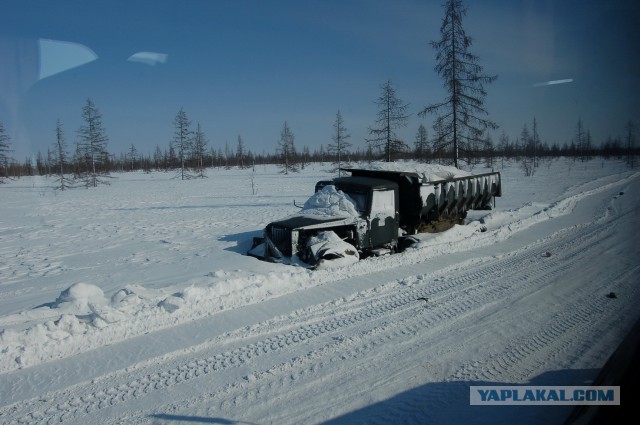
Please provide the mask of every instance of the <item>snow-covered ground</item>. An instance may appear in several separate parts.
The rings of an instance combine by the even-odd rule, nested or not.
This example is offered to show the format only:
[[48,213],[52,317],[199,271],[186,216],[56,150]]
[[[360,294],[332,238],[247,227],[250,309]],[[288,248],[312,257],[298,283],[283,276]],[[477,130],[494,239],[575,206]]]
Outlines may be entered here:
[[617,161],[576,162],[562,159],[542,164],[533,177],[526,177],[515,163],[502,168],[503,193],[494,210],[470,212],[466,226],[457,226],[443,233],[420,235],[422,243],[402,254],[366,259],[345,267],[313,271],[304,268],[267,263],[244,255],[267,222],[294,214],[313,191],[316,181],[328,179],[330,166],[310,165],[301,172],[282,176],[274,166],[257,166],[255,170],[209,170],[207,179],[182,181],[169,173],[117,173],[110,186],[61,192],[50,189],[54,182],[45,178],[23,178],[0,186],[0,422],[4,423],[151,424],[204,423],[435,423],[563,423],[572,406],[469,406],[469,386],[491,384],[588,385],[639,317],[640,247],[635,236],[640,218],[640,175]]

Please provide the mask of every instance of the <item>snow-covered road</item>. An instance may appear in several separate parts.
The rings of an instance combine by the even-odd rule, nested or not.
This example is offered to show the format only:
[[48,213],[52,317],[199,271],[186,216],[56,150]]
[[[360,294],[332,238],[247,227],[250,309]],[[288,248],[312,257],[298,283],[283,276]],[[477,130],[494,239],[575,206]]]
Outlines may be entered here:
[[[137,287],[132,275],[130,293],[139,292],[135,311],[116,303],[76,315],[79,328],[52,345],[52,337],[33,323],[60,312],[58,306],[18,312],[11,310],[1,319],[15,328],[2,333],[6,370],[0,377],[0,420],[7,423],[116,423],[137,424],[216,423],[436,423],[563,423],[572,407],[469,406],[469,386],[493,384],[580,385],[590,382],[638,318],[640,247],[635,238],[640,215],[640,174],[592,161],[581,176],[575,168],[564,181],[552,178],[567,169],[559,164],[547,168],[548,176],[517,177],[518,169],[504,172],[506,205],[488,213],[479,211],[469,224],[437,235],[424,235],[421,245],[400,255],[366,259],[346,269],[310,271],[263,263],[236,254],[247,245],[242,241],[219,255],[221,262],[230,254],[241,258],[206,277],[212,281],[194,282],[194,273],[185,268],[186,282],[156,289]],[[11,368],[12,352],[21,348],[28,364]],[[105,309],[127,316],[120,320],[98,322]],[[208,253],[199,238],[194,249],[210,260],[217,255]],[[160,306],[169,295],[177,298],[173,312]],[[90,349],[63,349],[66,339],[71,345],[94,344]],[[268,221],[273,214],[268,206],[261,214],[258,221]],[[219,313],[202,313],[216,305],[216,296],[221,299]],[[231,282],[234,291],[221,291],[220,282]],[[145,305],[154,305],[157,311],[143,315]],[[128,266],[131,273],[143,274],[139,266]],[[181,234],[167,234],[168,246]],[[159,261],[171,264],[160,252]],[[20,282],[8,285],[16,292]],[[60,332],[59,322],[49,326]],[[45,356],[53,348],[52,360]]]

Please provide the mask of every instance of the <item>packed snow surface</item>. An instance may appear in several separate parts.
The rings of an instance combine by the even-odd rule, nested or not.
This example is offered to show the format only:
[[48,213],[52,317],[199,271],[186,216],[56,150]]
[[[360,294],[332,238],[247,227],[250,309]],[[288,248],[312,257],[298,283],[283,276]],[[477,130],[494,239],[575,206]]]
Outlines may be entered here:
[[[0,423],[147,424],[201,423],[479,423],[562,424],[573,406],[469,406],[469,385],[583,385],[592,381],[638,317],[640,249],[635,236],[640,214],[640,174],[620,161],[577,161],[560,159],[544,162],[527,178],[517,162],[501,166],[503,194],[492,211],[470,211],[466,223],[439,234],[418,234],[420,242],[401,254],[368,258],[348,264],[314,270],[260,261],[245,254],[267,223],[301,212],[292,203],[310,197],[317,181],[327,180],[330,165],[310,164],[302,172],[284,176],[273,166],[257,166],[255,171],[210,169],[207,179],[181,181],[172,173],[116,173],[110,186],[55,192],[53,178],[25,177],[0,186]],[[307,209],[322,213],[354,214],[348,198],[328,188]],[[424,169],[422,164],[401,163],[402,168]],[[475,167],[473,174],[491,170]]]

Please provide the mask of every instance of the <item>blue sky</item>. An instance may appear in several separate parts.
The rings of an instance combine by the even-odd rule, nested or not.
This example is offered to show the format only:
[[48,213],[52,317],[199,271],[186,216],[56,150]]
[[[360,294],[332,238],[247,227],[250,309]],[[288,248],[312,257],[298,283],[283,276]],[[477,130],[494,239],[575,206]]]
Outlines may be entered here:
[[[399,135],[412,145],[418,126],[423,123],[431,134],[432,117],[418,118],[417,111],[445,97],[441,81],[433,70],[436,56],[428,41],[438,39],[443,0],[246,1],[197,0],[123,1],[68,1],[4,0],[0,26],[0,119],[11,138],[17,160],[52,146],[56,119],[61,120],[69,147],[74,143],[86,99],[90,97],[102,113],[111,153],[121,153],[133,144],[142,153],[154,152],[156,145],[165,150],[173,136],[173,118],[182,107],[195,126],[199,121],[212,147],[224,148],[226,142],[234,149],[240,134],[246,147],[257,153],[274,152],[284,121],[290,125],[298,150],[307,145],[312,151],[331,142],[336,111],[341,110],[354,147],[363,147],[368,127],[374,124],[376,110],[375,101],[385,80],[391,80],[399,98],[410,105],[411,119]],[[625,123],[632,118],[640,126],[639,6],[632,0],[592,1],[528,1],[492,0],[467,2],[466,31],[475,40],[471,51],[479,56],[487,73],[499,75],[497,81],[487,87],[486,107],[500,128],[493,136],[496,142],[502,130],[513,138],[536,117],[543,141],[562,144],[571,140],[580,117],[598,144],[608,136],[623,135]],[[87,63],[47,76],[69,62]],[[539,86],[541,82],[568,79],[569,83]]]

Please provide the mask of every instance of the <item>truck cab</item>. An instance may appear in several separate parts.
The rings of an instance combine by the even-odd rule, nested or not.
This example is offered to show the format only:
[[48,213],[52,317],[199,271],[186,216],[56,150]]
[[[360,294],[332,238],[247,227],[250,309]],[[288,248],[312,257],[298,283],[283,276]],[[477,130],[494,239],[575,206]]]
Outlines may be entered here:
[[352,199],[366,224],[366,229],[362,229],[359,235],[360,239],[358,245],[363,249],[371,249],[388,245],[388,249],[394,247],[398,238],[398,210],[399,200],[398,185],[392,181],[367,177],[344,177],[333,180],[333,185]]
[[353,256],[356,260],[363,256],[388,252],[395,248],[398,240],[398,185],[394,182],[382,179],[365,177],[346,177],[328,181],[321,181],[316,184],[316,197],[344,197],[352,206],[352,214],[343,216],[309,214],[315,204],[312,197],[297,215],[268,224],[262,238],[255,238],[249,255],[276,262],[295,263],[302,262],[312,266],[324,259],[334,259],[338,257]]

